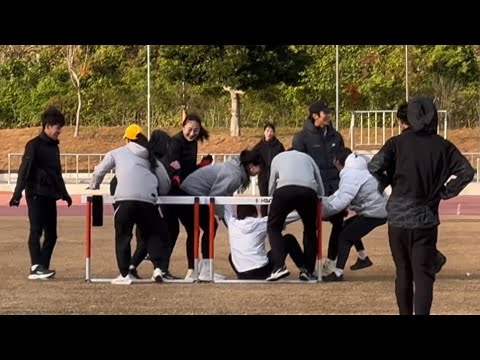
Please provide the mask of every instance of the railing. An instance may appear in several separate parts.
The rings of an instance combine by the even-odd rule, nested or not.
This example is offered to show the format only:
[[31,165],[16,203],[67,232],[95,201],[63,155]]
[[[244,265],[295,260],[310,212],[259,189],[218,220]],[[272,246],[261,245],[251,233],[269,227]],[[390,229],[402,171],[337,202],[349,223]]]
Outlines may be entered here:
[[[97,164],[101,162],[105,154],[93,153],[95,154],[71,154],[67,153],[65,154],[61,154],[63,174],[66,181],[73,179],[75,184],[88,183],[91,178],[91,174]],[[469,160],[471,164],[476,170],[476,182],[480,183],[480,152],[469,152],[463,154]],[[7,180],[8,184],[11,184],[13,179],[11,170],[12,168],[12,159],[16,159],[17,164],[16,169],[19,167],[21,158],[24,155],[21,153],[8,153],[8,175]],[[236,153],[212,153],[213,162],[223,162],[233,157],[240,156]],[[369,157],[373,156],[376,151],[357,151]],[[257,191],[255,186],[253,186],[253,190],[249,191],[254,195],[257,195]],[[198,154],[198,160],[200,160],[206,154]],[[252,184],[256,184],[256,180],[252,179]],[[70,164],[73,162],[74,166]]]
[[[350,138],[350,147],[352,150],[358,146],[366,145],[368,146],[373,145],[380,146],[384,144],[388,138],[393,137],[401,132],[400,126],[396,122],[396,110],[365,110],[363,111],[353,111],[351,114],[351,120],[349,132]],[[448,114],[446,110],[438,110],[439,119],[437,131],[440,134],[446,139],[448,135]],[[379,131],[381,134],[381,142],[379,138]]]
[[[92,153],[88,154],[82,153],[65,153],[60,155],[62,166],[63,175],[66,180],[74,180],[75,184],[81,184],[89,181],[95,166],[99,164],[102,161],[105,154],[97,153]],[[8,171],[7,180],[8,184],[11,184],[13,179],[17,179],[12,176],[12,168],[19,169],[21,158],[24,154],[20,153],[8,153],[8,166],[7,173]],[[217,154],[211,154],[214,162],[223,162],[240,154],[215,153]],[[199,154],[198,159],[200,160],[206,154]]]

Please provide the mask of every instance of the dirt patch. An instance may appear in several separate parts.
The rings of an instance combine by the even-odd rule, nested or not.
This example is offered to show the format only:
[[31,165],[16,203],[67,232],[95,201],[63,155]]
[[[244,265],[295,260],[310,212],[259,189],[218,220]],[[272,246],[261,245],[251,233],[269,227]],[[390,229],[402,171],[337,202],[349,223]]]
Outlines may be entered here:
[[[394,292],[395,270],[388,245],[386,225],[376,229],[365,239],[366,250],[375,265],[360,271],[351,271],[347,269],[355,260],[355,253],[351,253],[345,274],[345,281],[341,283],[315,284],[137,284],[129,286],[116,286],[109,284],[90,284],[84,282],[85,269],[83,233],[84,222],[82,217],[59,217],[59,240],[52,259],[52,267],[57,270],[57,279],[49,281],[27,281],[29,262],[27,246],[28,222],[26,218],[11,218],[6,221],[0,221],[0,262],[2,266],[2,277],[0,283],[0,314],[397,314]],[[448,261],[436,280],[432,314],[480,314],[480,271],[478,239],[480,235],[480,222],[478,217],[443,217],[439,233],[439,249],[448,257]],[[111,218],[106,218],[104,227],[93,229],[92,271],[95,277],[115,277],[117,273],[113,243],[113,228]],[[215,271],[234,279],[234,275],[228,263],[228,242],[225,229],[221,224],[215,243]],[[172,258],[171,269],[174,274],[182,276],[186,273],[185,238],[182,231]],[[151,263],[144,262],[140,268],[140,274],[145,277],[151,276]],[[301,236],[301,225],[295,222],[286,229],[297,237]],[[290,279],[298,279],[298,271],[289,260],[287,266],[291,272]],[[323,224],[323,239],[327,238],[330,228],[328,223]],[[322,246],[325,254],[326,243]]]
[[[98,153],[102,154],[123,144],[122,136],[124,131],[124,127],[82,127],[78,138],[73,137],[74,128],[66,126],[63,130],[60,140],[61,153],[76,153],[87,154]],[[200,144],[199,153],[237,153],[246,148],[251,148],[263,137],[263,129],[242,129],[242,137],[230,137],[228,129],[216,128],[210,131],[211,135],[210,140]],[[40,132],[40,127],[36,128],[14,129],[1,129],[2,146],[0,150],[0,172],[6,172],[8,168],[8,153],[23,153],[26,142]],[[462,129],[458,130],[450,130],[447,137],[463,152],[480,152],[480,133],[478,129]],[[294,135],[299,129],[277,128],[277,135],[286,148],[290,147]],[[365,150],[378,149],[380,145],[359,145],[357,149]],[[350,136],[347,129],[341,131],[347,146],[350,146]],[[20,163],[18,158],[12,158],[12,170],[16,172]],[[179,128],[165,129],[171,135],[179,132]],[[377,141],[382,141],[382,135],[378,129],[377,134]],[[356,143],[360,143],[359,138],[359,131],[355,132]],[[68,168],[75,166],[74,161],[69,160]],[[371,143],[375,140],[373,129],[371,135]],[[387,139],[391,133],[387,131]],[[81,164],[86,168],[88,164]],[[362,142],[367,143],[366,139]]]

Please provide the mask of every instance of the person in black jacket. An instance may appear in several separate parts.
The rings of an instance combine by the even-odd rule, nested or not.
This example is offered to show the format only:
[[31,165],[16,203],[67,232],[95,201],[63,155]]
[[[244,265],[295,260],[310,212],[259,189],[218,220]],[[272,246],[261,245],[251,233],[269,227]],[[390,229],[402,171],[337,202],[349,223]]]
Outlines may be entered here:
[[[57,239],[57,214],[56,201],[61,199],[67,202],[68,206],[72,205],[72,200],[66,189],[62,174],[58,139],[65,122],[64,115],[54,107],[50,107],[41,115],[42,127],[42,132],[36,137],[27,142],[18,173],[18,180],[12,197],[9,206],[19,206],[24,188],[30,224],[30,230],[28,242],[31,261],[31,267],[28,279],[49,279],[55,277],[55,271],[49,269],[52,255]],[[39,243],[43,232],[45,241]]]
[[[271,123],[267,122],[264,127],[264,137],[257,143],[253,149],[254,151],[258,151],[264,162],[264,166],[258,176],[258,183],[260,194],[260,196],[268,196],[268,185],[270,174],[270,166],[274,157],[285,150],[284,145],[275,137],[275,126]],[[267,216],[268,209],[268,205],[262,205],[260,209],[262,218],[263,217]]]
[[389,139],[368,164],[369,171],[378,179],[380,184],[379,191],[383,192],[385,186],[392,185],[392,192],[387,203],[389,243],[396,269],[395,292],[400,315],[429,315],[433,298],[433,286],[435,279],[436,246],[438,233],[439,217],[438,211],[440,200],[444,200],[457,196],[473,178],[474,170],[468,161],[452,143],[436,134],[438,122],[438,112],[432,100],[422,96],[416,96],[408,102],[407,115],[410,126],[399,135]]
[[[408,103],[404,102],[398,107],[396,116],[400,127],[402,131],[406,130],[410,125],[408,121],[407,114]],[[447,260],[446,256],[437,249],[436,253],[435,266],[435,273],[439,273],[445,264],[446,264]]]
[[[292,143],[293,149],[302,152],[306,153],[312,157],[320,170],[326,197],[330,196],[338,189],[339,181],[339,172],[333,163],[334,159],[334,151],[339,148],[344,148],[344,141],[341,134],[332,127],[331,122],[331,109],[325,101],[316,101],[309,106],[309,116],[306,120],[303,129],[294,136]],[[329,220],[332,224],[328,247],[328,258],[324,266],[324,274],[327,275],[335,270],[335,263],[338,253],[338,240],[343,227],[344,211],[330,217]]]
[[[182,123],[182,130],[171,138],[171,140],[168,151],[168,163],[174,163],[178,164],[178,168],[172,177],[172,186],[169,195],[178,196],[186,195],[179,187],[186,177],[195,171],[198,167],[197,161],[198,153],[198,143],[209,139],[209,132],[203,127],[201,118],[197,114],[191,113],[187,115]],[[189,254],[193,254],[193,218],[190,212],[190,206],[186,205],[169,205],[161,208],[164,210],[165,220],[167,221],[171,244],[171,251],[172,253],[180,231],[179,220],[183,224],[187,232],[186,251],[189,264],[189,269],[193,267],[193,260]]]

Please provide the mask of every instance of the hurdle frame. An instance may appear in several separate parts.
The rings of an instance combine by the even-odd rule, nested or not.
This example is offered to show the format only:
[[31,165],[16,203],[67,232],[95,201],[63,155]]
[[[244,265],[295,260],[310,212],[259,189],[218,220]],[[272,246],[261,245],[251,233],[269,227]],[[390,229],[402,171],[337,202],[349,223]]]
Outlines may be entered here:
[[[317,276],[316,280],[308,281],[288,279],[281,279],[276,281],[256,280],[232,279],[214,280],[214,246],[215,238],[214,233],[215,205],[268,205],[272,202],[272,197],[241,196],[237,197],[219,196],[215,197],[207,196],[159,196],[157,202],[158,205],[194,205],[194,265],[193,282],[184,279],[170,280],[164,279],[164,283],[183,283],[188,284],[201,282],[206,283],[224,284],[231,283],[255,284],[294,283],[305,284],[322,282],[321,270],[322,268],[322,198],[318,198],[317,205],[317,263],[316,268]],[[91,194],[81,196],[81,202],[85,204],[85,277],[85,282],[90,283],[110,283],[114,278],[96,278],[92,276],[91,262],[92,256],[92,202],[93,196],[102,196],[104,205],[114,203],[113,196],[102,194],[95,195]],[[209,276],[211,280],[207,281],[198,281],[199,269],[199,246],[200,226],[199,221],[200,205],[208,205],[209,209],[209,255],[208,259],[210,271]],[[156,281],[151,279],[135,279],[132,283],[152,283]]]

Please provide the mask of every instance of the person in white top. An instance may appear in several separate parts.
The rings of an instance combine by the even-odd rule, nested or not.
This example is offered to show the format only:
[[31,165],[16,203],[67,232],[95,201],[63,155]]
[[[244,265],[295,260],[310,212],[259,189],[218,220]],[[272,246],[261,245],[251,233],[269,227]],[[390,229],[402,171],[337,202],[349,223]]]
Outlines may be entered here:
[[[267,252],[265,246],[265,242],[267,234],[267,228],[268,216],[258,218],[258,212],[256,206],[252,205],[238,205],[236,209],[238,213],[234,216],[231,205],[226,205],[224,209],[224,221],[228,228],[229,239],[231,252],[229,255],[229,261],[238,278],[239,279],[258,280],[265,279],[271,274],[273,267],[273,263],[271,257],[271,251]],[[296,266],[303,272],[305,271],[304,258],[303,252],[296,238],[292,234],[287,234],[282,236],[286,247],[286,251],[291,257]],[[287,216],[286,224],[296,221],[300,219],[299,215],[295,211]]]
[[339,239],[338,257],[335,271],[322,277],[323,281],[342,281],[344,268],[352,246],[356,246],[359,256],[356,263],[349,268],[353,271],[369,267],[372,263],[366,253],[361,239],[375,228],[386,223],[387,219],[386,205],[388,196],[378,191],[378,182],[370,173],[367,168],[367,161],[361,156],[353,152],[348,148],[340,148],[334,154],[334,164],[340,172],[340,181],[338,190],[323,201],[324,210],[323,216],[327,218],[335,214],[342,213],[347,207],[357,213],[345,221]]

